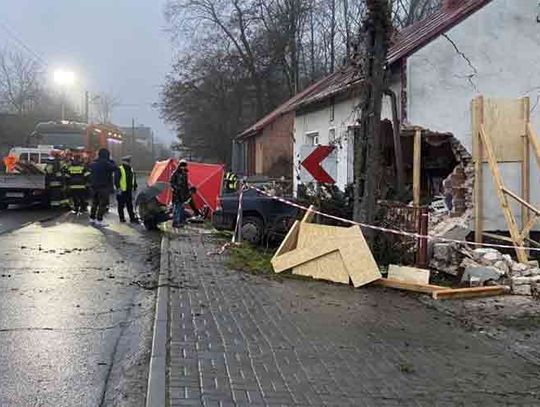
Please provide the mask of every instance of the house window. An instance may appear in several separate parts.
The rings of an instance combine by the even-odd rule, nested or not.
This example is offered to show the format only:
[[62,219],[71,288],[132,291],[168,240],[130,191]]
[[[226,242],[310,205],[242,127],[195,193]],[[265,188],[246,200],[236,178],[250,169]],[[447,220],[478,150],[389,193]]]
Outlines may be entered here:
[[318,132],[308,132],[310,133],[306,133],[306,145],[308,145],[315,146],[319,144],[319,137]]
[[335,109],[335,102],[334,98],[331,98],[330,103],[330,108],[329,106],[330,112],[330,121],[332,122],[334,121]]
[[334,128],[330,128],[328,137],[329,143],[330,144],[334,143],[336,140],[336,129]]

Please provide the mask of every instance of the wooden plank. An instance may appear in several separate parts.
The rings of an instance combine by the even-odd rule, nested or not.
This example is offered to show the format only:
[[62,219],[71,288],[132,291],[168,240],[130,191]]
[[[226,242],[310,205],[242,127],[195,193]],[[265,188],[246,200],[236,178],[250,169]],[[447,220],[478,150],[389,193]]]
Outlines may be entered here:
[[430,272],[429,270],[412,267],[395,265],[391,264],[388,270],[388,278],[394,280],[402,281],[404,282],[416,284],[422,284],[424,285],[429,284]]
[[[521,178],[521,195],[524,201],[530,202],[530,161],[529,142],[527,126],[530,120],[530,100],[527,96],[522,99],[522,106],[524,118],[526,125],[521,136],[522,142],[522,153]],[[530,214],[528,209],[522,205],[521,212],[522,237],[524,234],[525,228],[529,221]],[[528,237],[529,232],[525,232],[525,237]]]
[[[522,154],[521,135],[526,132],[527,118],[523,108],[523,99],[487,98],[483,100],[483,116],[480,123],[484,125],[485,131],[489,135],[492,142],[492,152],[496,162],[522,162]],[[483,151],[484,162],[487,161],[487,151]],[[473,156],[478,152],[473,151]]]
[[385,278],[382,278],[377,280],[372,284],[376,285],[392,288],[421,293],[431,294],[437,291],[447,290],[447,287],[440,286],[427,284],[419,284],[407,283],[402,281]]
[[456,289],[448,289],[436,291],[432,292],[432,298],[437,300],[440,299],[457,299],[468,298],[481,297],[501,295],[507,293],[507,288],[503,286],[489,286],[485,287],[462,288]]
[[525,239],[529,238],[529,234],[533,227],[535,226],[539,219],[539,215],[534,215],[529,218],[528,222],[523,229],[521,233],[521,238]]
[[[507,196],[503,191],[504,187],[498,164],[493,153],[491,142],[488,135],[486,133],[483,125],[481,123],[480,128],[480,133],[482,141],[485,147],[485,151],[488,157],[488,164],[492,173],[496,192],[499,199],[500,205],[512,238],[516,246],[522,246],[523,244],[518,227],[508,202]],[[527,262],[528,258],[523,248],[515,248],[518,260],[523,263]]]
[[310,223],[315,215],[314,209],[315,211],[315,207],[314,205],[310,205],[308,209],[304,215],[301,221],[303,223]]
[[475,243],[482,243],[483,229],[483,147],[479,131],[480,125],[483,120],[483,97],[480,96],[473,100],[472,105],[473,155],[475,175],[474,188],[474,213],[475,235]]
[[329,244],[307,248],[297,248],[272,259],[271,262],[276,273],[279,273],[314,259],[316,259],[329,253],[339,250],[339,242],[331,242]]
[[517,201],[521,204],[529,209],[536,214],[540,216],[540,209],[537,208],[528,202],[524,200],[510,190],[506,188],[503,187],[502,189],[504,193],[508,195]]
[[495,239],[496,239],[514,244],[514,242],[510,237],[499,235],[493,233],[483,232],[483,235],[490,238]]
[[420,205],[421,191],[421,130],[417,129],[414,136],[413,159],[413,204],[416,208]]
[[273,256],[272,260],[277,258],[279,256],[292,250],[297,247],[298,234],[300,227],[300,221],[295,221],[293,225],[280,245],[278,249]]
[[530,122],[529,122],[527,126],[527,133],[530,145],[532,148],[533,153],[536,159],[538,167],[540,168],[540,140],[539,140],[535,130]]

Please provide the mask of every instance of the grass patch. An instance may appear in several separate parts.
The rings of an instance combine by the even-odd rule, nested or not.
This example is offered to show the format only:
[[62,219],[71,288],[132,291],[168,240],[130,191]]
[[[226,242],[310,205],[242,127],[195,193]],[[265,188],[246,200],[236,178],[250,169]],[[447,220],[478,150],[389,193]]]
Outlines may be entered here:
[[254,274],[273,275],[273,269],[270,261],[272,257],[272,253],[260,250],[248,244],[241,244],[243,245],[229,247],[228,252],[227,266],[236,270],[248,272]]

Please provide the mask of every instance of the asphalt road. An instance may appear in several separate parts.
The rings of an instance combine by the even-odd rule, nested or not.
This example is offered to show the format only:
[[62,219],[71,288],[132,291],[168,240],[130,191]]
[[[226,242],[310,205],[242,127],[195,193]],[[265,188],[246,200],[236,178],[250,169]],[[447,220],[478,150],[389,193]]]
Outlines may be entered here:
[[98,229],[87,225],[86,218],[78,218],[66,212],[49,221],[27,224],[59,214],[49,211],[25,209],[0,212],[0,358],[0,407],[53,406],[143,406],[144,402],[155,298],[154,286],[159,264],[159,235],[144,232],[142,227],[118,224],[115,215],[109,215],[110,228]]
[[38,207],[12,207],[7,210],[0,210],[0,235],[17,229],[32,222],[49,219],[56,216],[62,213],[51,209],[45,209]]

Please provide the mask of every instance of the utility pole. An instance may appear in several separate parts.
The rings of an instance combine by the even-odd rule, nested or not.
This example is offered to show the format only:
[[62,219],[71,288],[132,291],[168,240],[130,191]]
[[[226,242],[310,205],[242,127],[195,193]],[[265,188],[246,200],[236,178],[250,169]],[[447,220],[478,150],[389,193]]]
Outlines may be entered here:
[[135,120],[136,119],[132,118],[131,144],[131,153],[134,154],[135,152]]
[[89,92],[87,91],[85,91],[84,108],[84,113],[85,121],[88,125],[89,121]]

